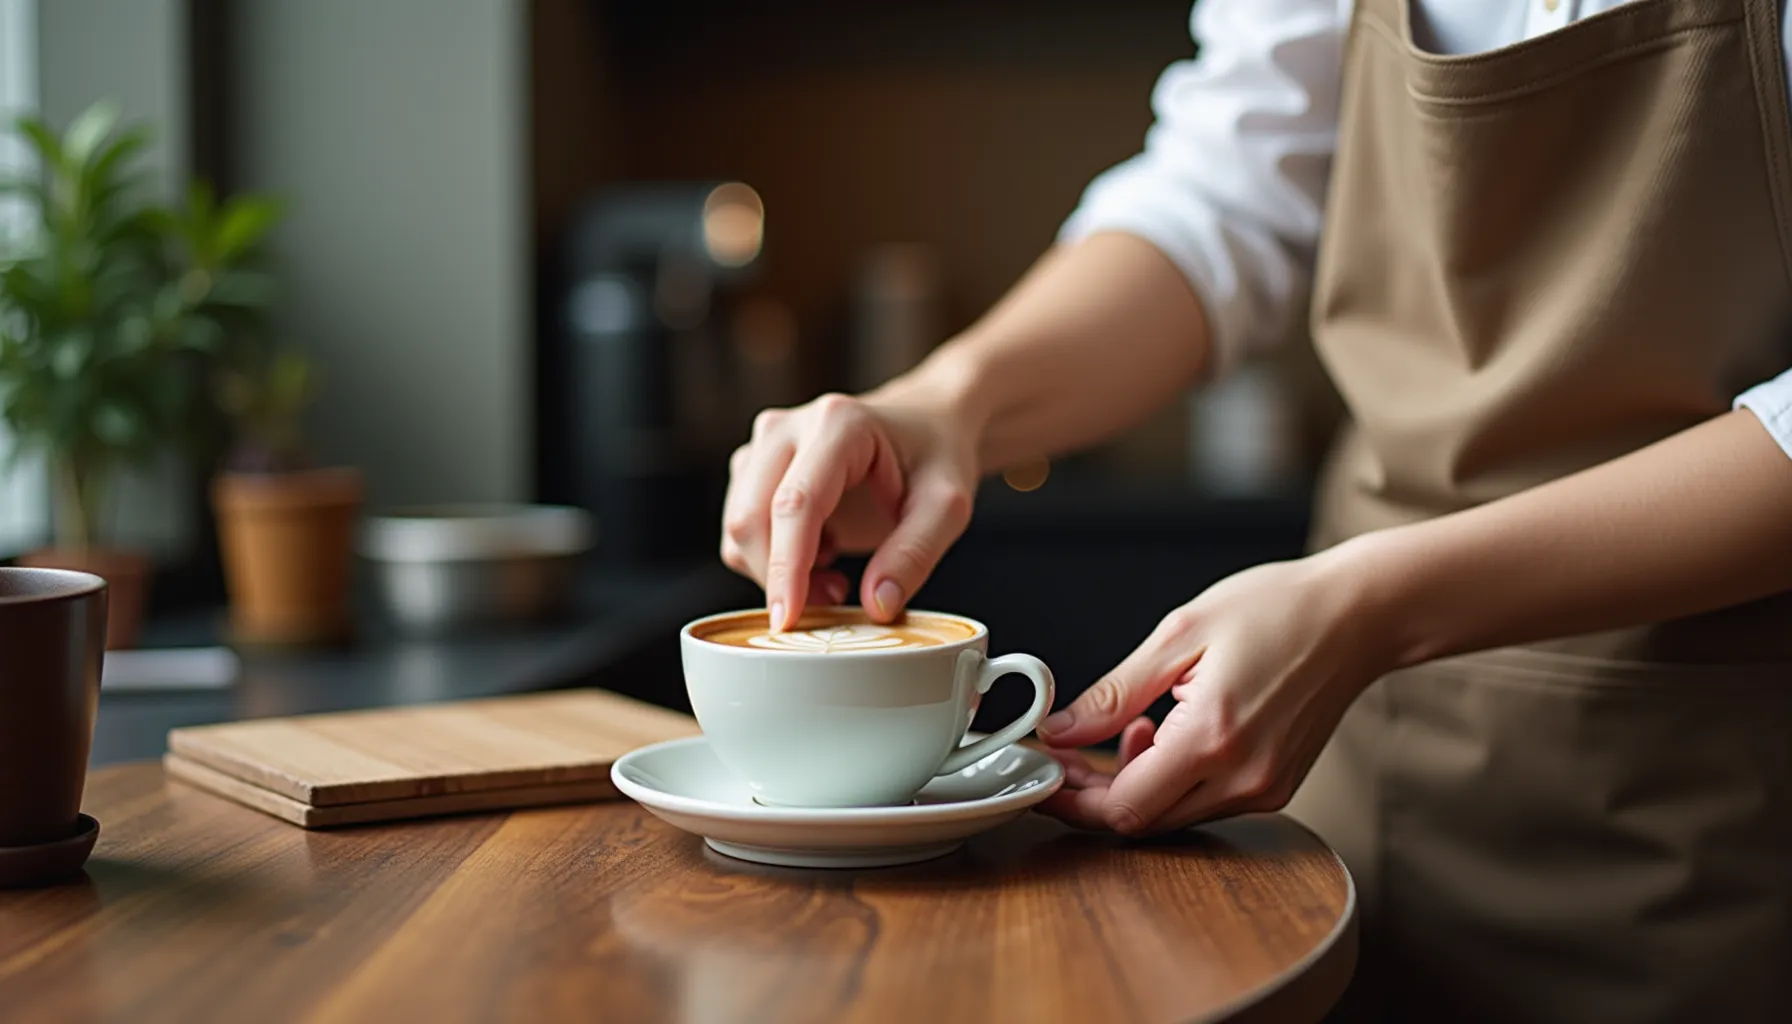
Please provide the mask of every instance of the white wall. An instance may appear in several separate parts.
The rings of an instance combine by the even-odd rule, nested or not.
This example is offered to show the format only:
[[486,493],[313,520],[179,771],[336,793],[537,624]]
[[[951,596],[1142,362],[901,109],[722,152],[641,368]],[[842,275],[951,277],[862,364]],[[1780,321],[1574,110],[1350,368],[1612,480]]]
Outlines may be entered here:
[[[145,152],[144,165],[154,176],[154,185],[167,198],[184,189],[191,166],[187,0],[37,0],[37,88],[41,112],[53,127],[60,128],[93,103],[104,98],[119,103],[124,121],[148,121],[154,126],[154,143]],[[126,473],[113,485],[111,515],[103,538],[163,556],[186,553],[196,540],[192,504],[194,467],[173,453],[154,466]]]
[[365,468],[373,505],[435,501],[511,500],[526,497],[529,481],[530,306],[526,238],[526,10],[507,0],[239,0],[234,9],[232,155],[238,187],[279,191],[290,199],[290,212],[274,243],[286,285],[281,326],[289,337],[320,355],[324,391],[312,422],[314,440],[323,457]]
[[159,185],[170,198],[190,171],[190,121],[188,95],[187,0],[38,0],[40,99],[44,116],[55,126],[63,126],[98,99],[110,99],[120,104],[124,121],[148,120],[154,123],[155,135],[144,162],[158,174]]

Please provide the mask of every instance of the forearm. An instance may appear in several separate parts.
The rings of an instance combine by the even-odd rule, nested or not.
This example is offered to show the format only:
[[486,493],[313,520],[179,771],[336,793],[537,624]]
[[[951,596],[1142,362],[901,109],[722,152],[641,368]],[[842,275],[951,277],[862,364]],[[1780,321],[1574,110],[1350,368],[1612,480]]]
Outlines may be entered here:
[[1390,642],[1389,660],[1405,666],[1452,654],[1682,617],[1792,589],[1792,462],[1749,412],[1732,412],[1619,459],[1499,501],[1427,522],[1366,535],[1336,549],[1337,565],[1359,576]]
[[977,324],[939,349],[915,371],[878,390],[872,400],[918,401],[946,408],[957,424],[976,438],[979,462],[986,473],[1017,462],[1088,446],[1133,425],[1189,387],[1203,372],[1209,353],[1208,331],[1200,301],[1182,273],[1152,245],[1131,235],[1109,232],[1049,253]]

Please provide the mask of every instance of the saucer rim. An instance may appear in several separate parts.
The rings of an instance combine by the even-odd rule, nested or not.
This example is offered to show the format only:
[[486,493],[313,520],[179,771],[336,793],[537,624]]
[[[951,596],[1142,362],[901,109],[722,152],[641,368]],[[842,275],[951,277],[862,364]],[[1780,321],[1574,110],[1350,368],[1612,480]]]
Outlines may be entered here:
[[747,807],[681,795],[643,785],[625,776],[625,768],[653,754],[682,747],[708,746],[707,737],[701,735],[658,742],[632,750],[615,761],[610,770],[611,780],[626,797],[649,807],[657,806],[685,814],[746,823],[799,825],[819,823],[896,824],[918,820],[943,821],[979,818],[1008,811],[1025,810],[1045,800],[1062,787],[1065,775],[1062,765],[1049,756],[1024,747],[1012,748],[1044,762],[1050,777],[1043,784],[1016,792],[949,804],[915,804],[893,807],[792,808],[755,804]]

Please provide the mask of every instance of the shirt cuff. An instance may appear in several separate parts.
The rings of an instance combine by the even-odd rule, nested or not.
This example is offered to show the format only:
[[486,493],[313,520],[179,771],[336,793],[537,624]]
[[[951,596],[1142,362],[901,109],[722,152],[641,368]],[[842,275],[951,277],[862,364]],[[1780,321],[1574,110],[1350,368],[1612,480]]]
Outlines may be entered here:
[[1735,399],[1734,408],[1746,408],[1758,418],[1774,440],[1788,456],[1792,458],[1792,370],[1749,389]]

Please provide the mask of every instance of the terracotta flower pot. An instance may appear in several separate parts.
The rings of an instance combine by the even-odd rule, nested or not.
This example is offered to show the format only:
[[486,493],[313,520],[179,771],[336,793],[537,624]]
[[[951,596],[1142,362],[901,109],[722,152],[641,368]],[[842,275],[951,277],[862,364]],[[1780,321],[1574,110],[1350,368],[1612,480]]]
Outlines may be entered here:
[[232,629],[235,641],[252,644],[312,644],[339,641],[350,633],[349,587],[353,538],[363,491],[360,472],[352,469],[326,469],[278,474],[219,474],[212,486],[227,586],[230,595]]
[[28,553],[17,558],[17,564],[25,567],[64,569],[92,573],[108,582],[107,649],[127,649],[136,645],[146,603],[152,571],[150,559],[139,552],[101,547],[80,548],[51,548]]

